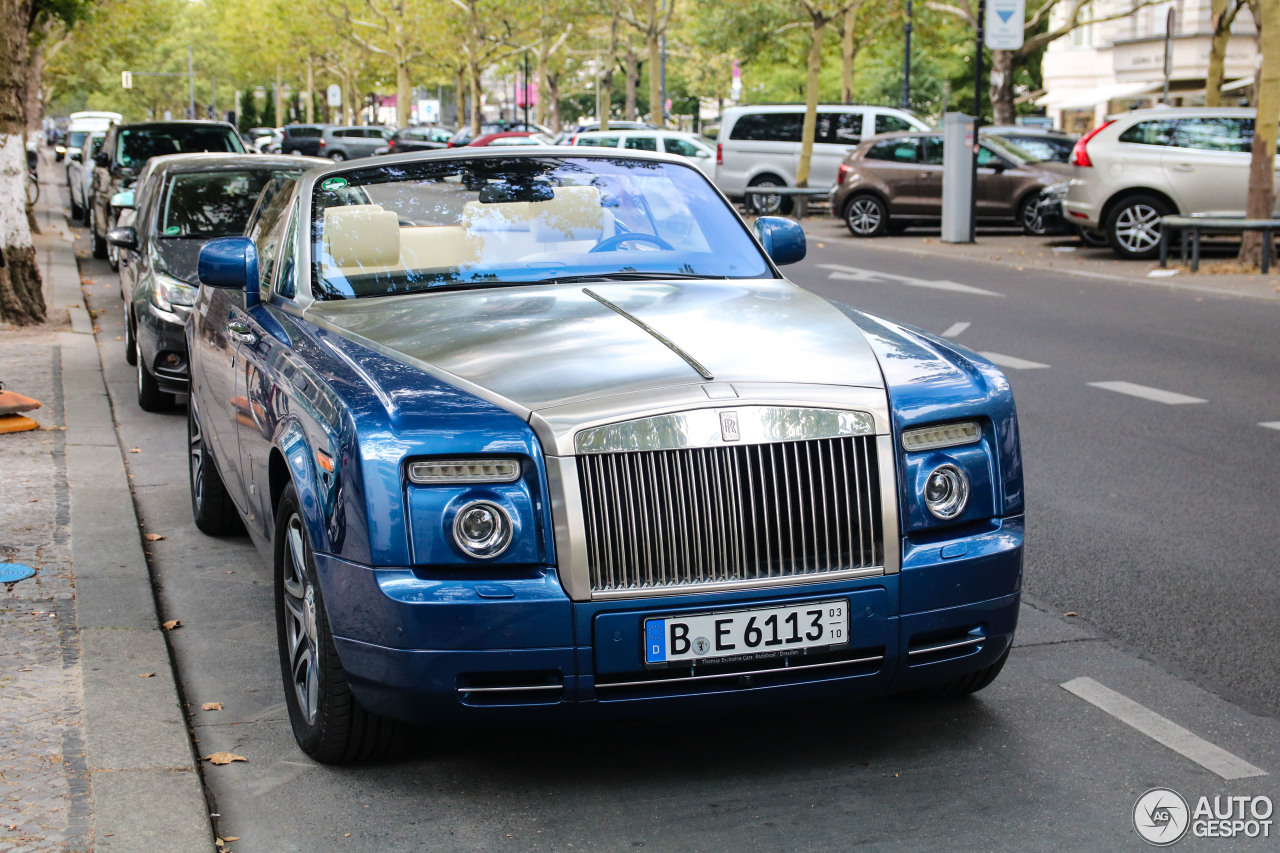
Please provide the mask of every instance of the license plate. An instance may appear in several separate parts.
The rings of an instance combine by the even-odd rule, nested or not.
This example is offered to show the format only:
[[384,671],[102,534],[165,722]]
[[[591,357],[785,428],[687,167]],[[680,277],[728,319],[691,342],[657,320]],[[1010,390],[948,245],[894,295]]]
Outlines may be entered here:
[[848,643],[849,608],[847,598],[798,605],[651,619],[645,620],[645,660],[647,665],[691,661],[703,662],[770,658],[802,651],[842,646]]

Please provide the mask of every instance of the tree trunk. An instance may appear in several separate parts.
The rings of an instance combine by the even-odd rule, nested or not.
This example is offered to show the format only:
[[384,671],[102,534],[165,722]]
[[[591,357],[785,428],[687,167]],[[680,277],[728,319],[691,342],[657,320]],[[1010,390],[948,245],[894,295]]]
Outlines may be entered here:
[[1013,124],[1015,120],[1014,89],[1014,71],[1017,58],[1015,51],[993,50],[989,86],[989,94],[992,107],[993,123],[997,125]]
[[637,56],[629,40],[625,57],[625,93],[624,120],[635,121],[638,115],[637,106],[637,89],[640,72],[637,60]]
[[857,51],[855,36],[857,17],[856,10],[850,10],[843,15],[841,37],[841,103],[846,104],[854,104],[853,93],[854,63]]
[[[548,88],[549,60],[546,44],[539,46],[535,54],[536,65],[535,70],[535,78],[537,82],[538,99],[535,109],[535,122],[550,127],[548,105],[546,95]],[[530,91],[525,91],[527,96]],[[526,90],[528,85],[526,81]]]
[[26,167],[25,126],[22,101],[27,89],[28,32],[25,26],[31,15],[31,0],[0,0],[0,199],[6,200],[0,206],[0,320],[17,325],[25,325],[42,322],[46,317],[46,307],[25,207],[15,201],[25,198]]
[[481,136],[481,120],[482,116],[480,103],[481,69],[474,60],[469,63],[469,92],[471,101],[470,108],[470,126],[473,139]]
[[396,66],[397,102],[397,128],[408,128],[410,116],[410,101],[412,94],[412,87],[407,60],[401,59]]
[[1228,15],[1228,6],[1231,0],[1211,0],[1211,26],[1213,27],[1206,80],[1206,107],[1217,107],[1221,105],[1221,88],[1224,82],[1224,68],[1226,51],[1230,37],[1231,26],[1239,5]]
[[282,66],[277,62],[275,72],[274,104],[275,116],[275,121],[278,125],[282,126],[289,123],[287,114],[284,107],[283,95]]
[[661,74],[661,54],[660,33],[657,25],[658,17],[657,0],[649,0],[649,28],[646,35],[649,67],[649,93],[650,121],[657,129],[666,127],[664,105],[662,101]]
[[606,69],[599,79],[599,99],[600,107],[599,111],[600,131],[608,131],[613,92],[613,78],[614,72],[611,60],[604,65]]
[[459,66],[457,71],[455,92],[456,110],[455,125],[461,129],[466,116],[467,86],[466,70],[465,66]]
[[[796,174],[796,187],[807,188],[811,164],[816,127],[816,119],[822,59],[822,50],[826,21],[821,15],[814,15],[812,19],[810,48],[808,54],[806,92],[806,107],[802,128],[802,146]],[[798,209],[803,212],[805,206],[802,202]]]
[[[1273,181],[1274,163],[1277,147],[1277,133],[1280,128],[1280,0],[1259,0],[1259,46],[1262,58],[1255,85],[1258,95],[1258,109],[1253,141],[1246,210],[1246,217],[1269,219],[1274,214],[1275,194]],[[1272,254],[1273,246],[1264,246],[1260,234],[1246,232],[1243,238],[1239,258],[1242,263],[1260,267],[1263,250]]]
[[548,73],[545,93],[540,93],[540,97],[546,97],[548,124],[552,131],[558,134],[563,130],[559,107],[559,88],[560,72]]
[[314,123],[314,63],[309,56],[306,61],[306,98],[304,107],[305,113],[305,121],[309,124]]

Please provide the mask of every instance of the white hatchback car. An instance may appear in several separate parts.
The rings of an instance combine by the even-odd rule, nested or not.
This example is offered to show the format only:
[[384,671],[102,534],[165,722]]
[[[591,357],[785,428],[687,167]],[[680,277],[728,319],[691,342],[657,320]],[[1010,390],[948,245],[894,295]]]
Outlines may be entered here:
[[652,129],[627,129],[585,132],[574,135],[568,144],[574,146],[607,147],[660,152],[677,155],[687,158],[710,179],[715,180],[715,151],[703,138],[694,133]]
[[1160,218],[1170,214],[1244,216],[1256,110],[1241,108],[1159,108],[1116,115],[1078,141],[1070,157],[1073,173],[1063,205],[1068,221],[1103,232],[1116,254],[1126,259],[1149,259],[1158,256],[1161,241]]

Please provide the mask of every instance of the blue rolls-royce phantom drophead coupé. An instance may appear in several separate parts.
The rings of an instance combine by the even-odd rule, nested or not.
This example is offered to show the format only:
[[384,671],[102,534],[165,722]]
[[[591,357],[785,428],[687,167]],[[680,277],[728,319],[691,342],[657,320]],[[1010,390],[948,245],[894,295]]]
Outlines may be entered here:
[[911,690],[954,696],[984,688],[1002,669],[1014,635],[1021,584],[1023,486],[1015,406],[1005,376],[971,351],[815,296],[786,281],[777,268],[804,257],[804,235],[793,221],[761,217],[750,230],[702,174],[675,157],[534,147],[518,154],[489,150],[395,156],[306,172],[260,203],[249,235],[209,241],[199,257],[200,292],[187,327],[192,383],[189,424],[192,500],[197,526],[214,535],[244,526],[274,567],[279,651],[292,728],[303,751],[324,762],[360,760],[385,748],[397,721],[455,723],[665,714]]

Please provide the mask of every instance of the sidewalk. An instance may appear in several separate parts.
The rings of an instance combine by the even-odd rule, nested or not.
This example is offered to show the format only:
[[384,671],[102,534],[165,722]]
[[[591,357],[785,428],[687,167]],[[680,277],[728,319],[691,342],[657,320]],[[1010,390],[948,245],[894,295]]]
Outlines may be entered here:
[[1074,237],[1028,237],[1012,231],[979,231],[976,243],[943,243],[937,229],[913,229],[902,235],[862,240],[851,236],[842,223],[831,217],[812,217],[804,220],[803,227],[810,241],[817,243],[842,243],[873,249],[999,264],[1016,270],[1029,269],[1112,281],[1129,285],[1150,286],[1280,302],[1280,267],[1273,267],[1271,274],[1214,273],[1215,267],[1235,258],[1235,246],[1206,243],[1200,273],[1176,267],[1178,258],[1176,249],[1171,257],[1169,270],[1161,270],[1157,261],[1144,262],[1119,260],[1109,248],[1090,248]]
[[22,563],[38,570],[35,576],[0,589],[0,851],[195,851],[215,849],[208,810],[155,601],[90,318],[86,310],[71,236],[65,218],[61,169],[45,157],[37,219],[43,233],[35,237],[50,322],[33,329],[0,329],[0,379],[12,390],[43,401],[45,407],[30,413],[43,427],[38,431],[0,436],[0,561]]

